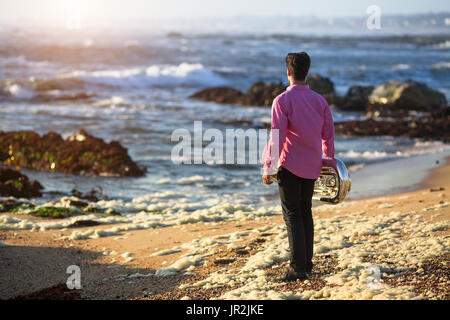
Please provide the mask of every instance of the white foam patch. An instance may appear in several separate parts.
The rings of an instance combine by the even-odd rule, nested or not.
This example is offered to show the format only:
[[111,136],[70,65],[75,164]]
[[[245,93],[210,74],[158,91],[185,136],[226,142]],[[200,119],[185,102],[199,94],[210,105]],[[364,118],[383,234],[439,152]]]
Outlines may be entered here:
[[181,250],[177,248],[172,248],[174,249],[169,249],[163,250],[153,253],[150,255],[151,257],[156,256],[162,256],[169,255],[181,252]]
[[186,177],[178,179],[177,182],[179,184],[193,184],[197,182],[205,181],[209,180],[208,179],[202,176],[196,175],[197,176]]
[[[100,218],[92,217],[91,220],[100,221],[105,224],[120,223],[120,226],[115,226],[109,229],[100,229],[74,230],[70,236],[64,236],[59,239],[72,239],[72,240],[102,237],[106,236],[119,235],[121,232],[133,230],[142,230],[167,227],[191,223],[204,222],[236,221],[255,220],[279,212],[279,208],[265,208],[261,207],[256,209],[252,206],[234,205],[225,203],[217,204],[205,209],[200,209],[192,211],[187,211],[183,209],[174,210],[162,205],[148,205],[146,201],[150,201],[146,196],[132,202],[139,207],[142,204],[146,210],[164,210],[166,214],[162,215],[145,212],[141,212],[137,214],[127,214],[123,217],[118,217]],[[101,204],[107,208],[106,201]],[[57,228],[57,225],[53,225],[52,228]],[[58,226],[63,227],[64,223]],[[145,201],[144,203],[139,201]]]
[[[178,287],[182,289],[197,287],[208,289],[221,287],[228,285],[238,287],[223,294],[219,299],[368,299],[425,299],[429,293],[421,295],[414,292],[407,286],[392,287],[382,280],[374,282],[373,269],[378,270],[382,273],[397,274],[409,270],[415,270],[424,260],[446,253],[450,244],[450,237],[438,236],[435,232],[449,229],[449,221],[430,223],[422,216],[412,213],[402,213],[393,211],[389,214],[367,217],[365,212],[327,219],[315,219],[315,255],[329,254],[337,257],[339,272],[325,276],[327,285],[318,291],[310,290],[299,293],[289,292],[279,292],[275,289],[282,284],[272,281],[266,274],[265,268],[270,268],[283,261],[288,262],[288,242],[284,226],[270,226],[255,230],[256,233],[271,233],[276,235],[260,247],[257,253],[248,258],[245,265],[237,269],[223,269],[194,284],[185,284]],[[375,259],[369,262],[364,258]]]
[[163,277],[175,275],[181,272],[191,272],[197,267],[204,264],[204,259],[209,256],[217,252],[217,248],[219,247],[244,241],[250,234],[250,232],[243,232],[239,231],[223,235],[218,235],[201,239],[195,239],[190,242],[183,244],[180,249],[178,246],[171,249],[161,251],[156,254],[152,254],[152,256],[161,254],[158,253],[164,253],[174,251],[180,252],[183,249],[189,251],[185,254],[181,255],[179,259],[166,268],[160,268],[155,272],[155,276]]

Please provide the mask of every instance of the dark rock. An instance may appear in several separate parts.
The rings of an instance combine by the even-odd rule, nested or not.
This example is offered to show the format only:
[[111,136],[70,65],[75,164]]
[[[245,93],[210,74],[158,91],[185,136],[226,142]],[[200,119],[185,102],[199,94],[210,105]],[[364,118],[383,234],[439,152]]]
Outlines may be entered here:
[[3,201],[0,201],[0,212],[14,212],[19,208],[20,208],[24,207],[28,209],[32,209],[36,206],[32,204],[27,202],[20,202],[13,199],[7,199]]
[[313,74],[307,77],[307,84],[310,86],[311,90],[312,90],[322,95],[335,95],[335,91],[334,84],[329,78],[320,76],[319,74]]
[[380,85],[374,89],[369,98],[368,110],[372,110],[401,109],[423,111],[432,111],[441,108],[446,107],[447,103],[445,95],[428,87],[427,85],[419,82],[409,80],[404,82],[396,81],[389,81]]
[[58,134],[54,132],[50,132],[42,136],[32,131],[0,132],[0,149],[8,152],[12,156],[4,162],[8,165],[17,166],[39,170],[57,171],[75,174],[84,174],[97,175],[106,174],[124,176],[142,176],[144,172],[129,156],[127,150],[120,145],[117,141],[107,143],[101,139],[93,137],[82,130],[80,130],[65,140]]
[[277,83],[268,83],[266,84],[260,81],[253,84],[251,88],[243,95],[239,101],[239,103],[243,105],[264,106],[272,106],[274,98],[284,92],[286,88],[281,82]]
[[234,89],[230,87],[213,87],[211,88],[207,88],[199,91],[190,96],[190,98],[194,98],[203,101],[210,101],[218,103],[222,103],[235,104],[239,103],[243,96],[243,93],[238,90]]
[[286,87],[281,83],[264,83],[260,81],[253,84],[251,88],[247,92],[243,93],[240,91],[230,87],[214,87],[200,90],[189,97],[205,101],[210,101],[218,103],[238,104],[246,106],[271,106],[274,98],[285,91]]
[[366,117],[369,118],[398,118],[417,117],[418,112],[411,110],[399,109],[396,109],[392,110],[375,110],[366,112]]
[[58,101],[68,101],[85,100],[93,98],[95,95],[91,93],[88,93],[81,92],[77,93],[69,93],[61,95],[45,94],[39,94],[30,99],[31,102],[38,103],[42,103]]
[[69,200],[69,205],[75,207],[79,208],[83,208],[88,207],[89,203],[83,201],[77,200]]
[[239,250],[235,250],[235,253],[238,255],[248,255],[250,252],[247,250],[237,249]]
[[40,92],[57,91],[66,91],[71,90],[77,88],[83,88],[85,84],[83,80],[75,78],[68,78],[60,77],[62,78],[42,79],[37,79],[33,81],[34,86],[33,87],[34,91]]
[[337,134],[361,136],[379,136],[383,135],[394,136],[403,136],[411,138],[418,138],[426,140],[440,140],[446,142],[450,142],[450,108],[446,107],[423,116],[411,119],[405,119],[401,118],[390,120],[382,120],[368,119],[360,121],[354,120],[336,123],[335,128]]
[[338,103],[339,108],[345,111],[366,111],[367,106],[369,101],[369,97],[375,87],[371,86],[351,86],[347,92],[345,96],[339,104]]
[[8,158],[9,160],[10,155],[7,153],[0,151],[0,161],[2,161],[2,162],[7,160]]
[[215,262],[212,262],[216,265],[227,265],[232,263],[236,261],[236,260],[232,258],[230,259],[224,258],[220,258],[213,261]]
[[29,180],[27,176],[22,174],[18,171],[8,168],[0,168],[0,196],[7,197],[11,196],[17,198],[29,198],[38,197],[42,196],[41,189],[42,191],[43,187],[39,182],[33,180]]
[[443,187],[439,187],[435,188],[430,188],[429,191],[432,192],[436,192],[445,191],[445,188]]
[[184,36],[181,33],[172,31],[170,33],[169,31],[166,35],[167,38],[181,38]]
[[97,202],[102,197],[103,193],[103,192],[102,188],[98,186],[98,189],[91,189],[89,193],[86,193],[84,194],[76,189],[72,189],[71,194],[77,198],[87,200],[91,202]]
[[68,228],[72,228],[87,227],[96,226],[100,225],[100,223],[96,221],[90,220],[79,220],[69,225]]
[[[275,98],[286,90],[286,86],[281,82],[276,83],[272,82],[266,83],[259,81],[253,84],[249,90],[244,93],[231,87],[214,87],[200,90],[189,97],[205,101],[209,101],[219,103],[239,104],[245,106],[271,106]],[[337,98],[335,93],[334,86],[331,80],[316,74],[313,74],[308,80],[311,89],[324,96],[330,104],[334,104]]]
[[334,86],[334,84],[329,78],[323,77],[318,74],[313,74],[307,77],[307,83],[310,87],[310,89],[318,93],[324,97],[330,105],[334,105],[337,104],[336,98],[337,100],[337,98]]

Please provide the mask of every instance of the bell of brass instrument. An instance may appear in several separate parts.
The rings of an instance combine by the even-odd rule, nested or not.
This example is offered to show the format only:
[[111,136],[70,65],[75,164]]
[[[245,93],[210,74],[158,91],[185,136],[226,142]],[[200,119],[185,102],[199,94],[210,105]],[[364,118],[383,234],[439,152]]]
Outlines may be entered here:
[[314,188],[313,201],[315,201],[330,204],[338,204],[344,201],[344,200],[351,190],[351,179],[347,169],[343,161],[337,158],[333,159],[327,158],[324,157],[322,161],[322,170],[320,176],[316,181]]
[[[343,161],[337,158],[334,159],[323,157],[322,162],[322,170],[319,178],[315,181],[314,192],[312,200],[318,202],[329,204],[338,204],[344,201],[344,200],[351,190],[351,179],[347,169]],[[270,177],[274,182],[278,182],[277,176],[275,175]]]

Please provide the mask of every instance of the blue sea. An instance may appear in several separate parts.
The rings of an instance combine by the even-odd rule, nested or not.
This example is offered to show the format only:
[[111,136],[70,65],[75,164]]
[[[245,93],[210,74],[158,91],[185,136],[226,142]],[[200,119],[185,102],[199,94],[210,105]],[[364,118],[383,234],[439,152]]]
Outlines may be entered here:
[[[215,86],[230,86],[245,92],[256,81],[281,81],[287,85],[284,58],[288,52],[307,51],[312,58],[311,72],[328,77],[334,82],[337,93],[343,95],[351,85],[377,85],[389,80],[416,80],[444,93],[450,100],[450,26],[444,22],[425,29],[414,17],[410,28],[405,28],[404,17],[392,18],[387,28],[373,33],[364,29],[362,19],[350,24],[344,20],[333,22],[320,20],[300,23],[294,17],[283,24],[277,18],[266,23],[263,19],[242,19],[218,21],[198,21],[189,25],[177,20],[158,25],[92,29],[70,30],[24,26],[3,26],[0,30],[0,131],[33,130],[41,134],[54,130],[65,137],[80,129],[109,141],[116,140],[128,149],[130,156],[141,166],[147,169],[146,176],[138,178],[85,177],[25,170],[28,175],[41,181],[45,188],[44,200],[54,199],[53,190],[68,195],[73,188],[84,191],[100,187],[109,199],[118,199],[132,207],[133,201],[152,195],[161,195],[157,203],[148,202],[160,210],[177,208],[183,203],[186,210],[200,210],[216,203],[228,203],[257,206],[276,201],[277,188],[262,186],[259,165],[175,165],[170,158],[175,143],[170,139],[174,129],[184,128],[192,131],[194,121],[202,121],[204,129],[215,128],[220,130],[259,127],[270,122],[270,108],[248,107],[202,102],[190,99],[190,95],[203,88]],[[448,153],[449,146],[442,143],[390,137],[350,137],[336,136],[336,155],[345,161],[352,174],[376,164],[426,155],[442,156]],[[334,120],[362,119],[366,115],[333,109]],[[381,192],[366,186],[363,192],[356,192],[357,197]]]

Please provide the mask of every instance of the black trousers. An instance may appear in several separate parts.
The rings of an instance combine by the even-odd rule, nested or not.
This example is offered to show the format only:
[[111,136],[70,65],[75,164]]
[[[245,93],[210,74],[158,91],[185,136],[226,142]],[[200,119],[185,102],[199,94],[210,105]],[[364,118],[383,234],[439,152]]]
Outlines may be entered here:
[[316,180],[300,178],[281,166],[276,174],[279,181],[279,190],[284,220],[286,224],[290,250],[290,265],[296,272],[311,271],[313,266],[312,262],[314,239],[314,227],[312,215],[312,198],[314,190],[314,184]]

